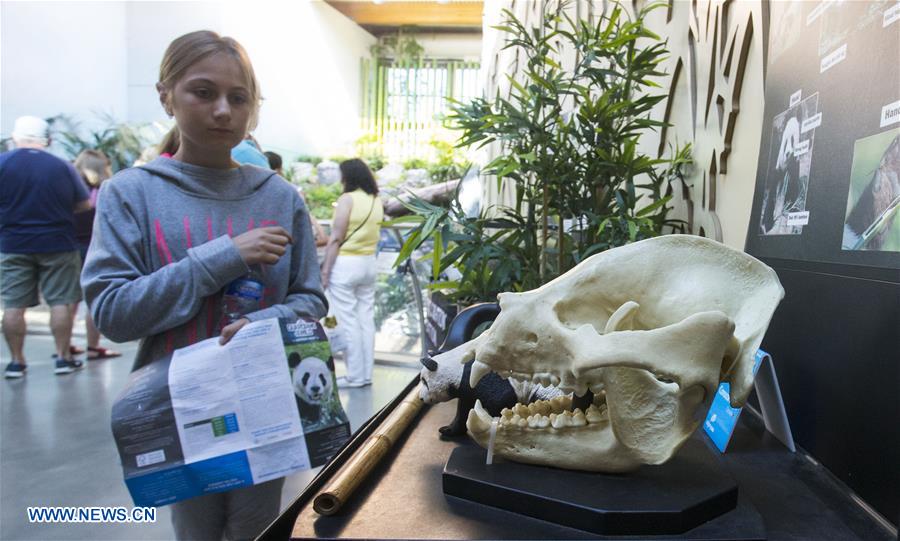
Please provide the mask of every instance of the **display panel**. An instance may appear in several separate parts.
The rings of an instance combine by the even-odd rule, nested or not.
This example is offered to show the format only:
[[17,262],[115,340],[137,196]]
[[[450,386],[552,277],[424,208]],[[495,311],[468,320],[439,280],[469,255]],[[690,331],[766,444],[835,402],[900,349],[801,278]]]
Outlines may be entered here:
[[900,4],[894,0],[858,2],[772,2],[763,135],[757,173],[757,183],[747,241],[747,251],[759,257],[900,270],[900,124]]

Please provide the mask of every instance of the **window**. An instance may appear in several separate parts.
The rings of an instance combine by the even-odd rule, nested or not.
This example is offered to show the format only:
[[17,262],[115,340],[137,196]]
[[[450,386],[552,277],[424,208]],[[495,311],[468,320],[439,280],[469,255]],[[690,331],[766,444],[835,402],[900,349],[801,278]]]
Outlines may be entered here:
[[412,62],[399,62],[388,59],[371,60],[365,59],[363,65],[364,85],[362,115],[363,129],[372,144],[379,145],[382,153],[389,159],[402,160],[414,157],[426,157],[430,151],[429,142],[433,139],[454,140],[455,136],[443,125],[442,118],[448,111],[448,98],[463,100],[480,95],[478,80],[479,63],[455,60],[424,59]]

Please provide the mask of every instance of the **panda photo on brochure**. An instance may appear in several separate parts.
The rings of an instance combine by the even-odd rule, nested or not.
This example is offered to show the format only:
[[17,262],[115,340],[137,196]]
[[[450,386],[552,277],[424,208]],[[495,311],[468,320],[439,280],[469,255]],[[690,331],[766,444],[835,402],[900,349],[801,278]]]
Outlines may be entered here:
[[314,320],[302,318],[295,321],[288,319],[279,320],[293,387],[312,467],[323,464],[350,436],[349,420],[342,407],[335,382],[334,362],[327,336],[321,324]]

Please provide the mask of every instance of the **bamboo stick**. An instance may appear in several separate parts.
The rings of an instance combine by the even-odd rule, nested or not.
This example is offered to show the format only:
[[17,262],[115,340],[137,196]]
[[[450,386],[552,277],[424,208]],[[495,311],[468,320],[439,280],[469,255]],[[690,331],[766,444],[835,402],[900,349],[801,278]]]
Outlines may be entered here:
[[375,432],[371,434],[360,449],[348,460],[331,481],[314,499],[313,508],[318,514],[329,516],[337,513],[352,495],[358,486],[380,462],[418,413],[422,405],[417,385],[406,396]]

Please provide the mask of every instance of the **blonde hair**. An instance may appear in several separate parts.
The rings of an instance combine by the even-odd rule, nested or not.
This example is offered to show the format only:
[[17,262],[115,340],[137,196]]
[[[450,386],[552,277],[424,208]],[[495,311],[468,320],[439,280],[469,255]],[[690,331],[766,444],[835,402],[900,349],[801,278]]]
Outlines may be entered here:
[[111,164],[109,158],[102,152],[97,150],[89,149],[81,152],[77,157],[74,163],[76,169],[90,186],[98,188],[106,180],[112,176]]
[[[203,30],[189,33],[181,36],[172,41],[165,52],[160,66],[159,83],[170,93],[168,99],[177,82],[182,78],[190,67],[208,57],[218,53],[228,54],[236,60],[247,81],[251,112],[248,127],[248,133],[257,127],[261,96],[260,88],[252,65],[245,49],[233,38],[221,36],[213,31]],[[171,149],[177,150],[180,139],[180,133],[176,124],[165,137],[160,146],[160,151],[165,152]]]
[[157,151],[157,155],[167,154],[171,156],[177,152],[180,145],[180,133],[176,125],[168,132],[164,136],[155,149]]

